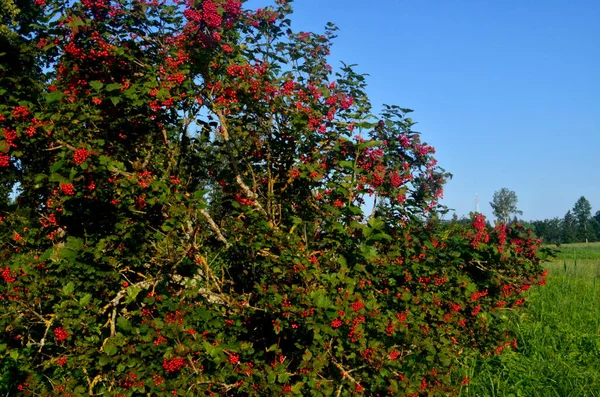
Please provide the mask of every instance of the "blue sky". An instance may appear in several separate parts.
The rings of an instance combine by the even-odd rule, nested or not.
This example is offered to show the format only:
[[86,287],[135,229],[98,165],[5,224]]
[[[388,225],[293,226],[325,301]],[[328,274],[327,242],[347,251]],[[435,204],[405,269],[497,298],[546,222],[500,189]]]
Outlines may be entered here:
[[[336,67],[340,60],[357,65],[357,72],[370,74],[368,92],[376,110],[384,102],[414,109],[413,117],[424,140],[435,147],[440,165],[455,176],[446,186],[443,203],[462,216],[475,209],[474,198],[478,193],[481,213],[493,217],[489,204],[495,191],[505,187],[515,191],[525,220],[562,217],[582,195],[590,201],[594,213],[600,209],[600,63],[600,0],[382,0],[370,2],[347,0],[296,0],[292,18],[294,30],[322,31],[326,21],[334,22],[340,29],[332,50],[331,64]],[[268,5],[269,1],[253,0],[247,3],[248,8]]]

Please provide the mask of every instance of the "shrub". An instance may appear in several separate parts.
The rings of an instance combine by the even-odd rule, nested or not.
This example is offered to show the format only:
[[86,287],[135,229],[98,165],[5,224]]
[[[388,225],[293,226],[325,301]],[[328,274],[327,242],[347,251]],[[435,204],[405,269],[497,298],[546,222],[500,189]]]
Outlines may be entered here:
[[371,115],[363,77],[344,64],[335,75],[325,61],[336,29],[330,24],[323,35],[290,30],[290,5],[281,0],[274,6],[249,12],[236,0],[208,0],[166,4],[141,0],[61,2],[50,0],[35,3],[38,29],[20,37],[50,72],[35,83],[42,87],[37,101],[19,91],[4,92],[0,110],[3,181],[19,188],[17,199],[2,214],[1,344],[2,392],[17,395],[305,395],[447,395],[461,381],[453,374],[458,356],[474,353],[493,354],[512,344],[502,317],[523,303],[521,293],[541,278],[536,239],[519,226],[487,228],[481,214],[468,227],[446,226],[434,220],[447,174],[436,165],[433,148],[420,140],[406,109],[387,105],[378,119]]

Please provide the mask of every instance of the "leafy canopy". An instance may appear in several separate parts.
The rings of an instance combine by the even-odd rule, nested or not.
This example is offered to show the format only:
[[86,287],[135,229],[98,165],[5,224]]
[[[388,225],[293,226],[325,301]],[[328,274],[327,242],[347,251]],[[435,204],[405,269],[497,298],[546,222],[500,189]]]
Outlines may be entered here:
[[517,205],[518,200],[515,192],[506,188],[502,188],[501,190],[494,193],[492,201],[490,203],[491,208],[492,206],[493,213],[499,220],[505,223],[509,222],[511,214],[520,215],[524,212],[518,210]]

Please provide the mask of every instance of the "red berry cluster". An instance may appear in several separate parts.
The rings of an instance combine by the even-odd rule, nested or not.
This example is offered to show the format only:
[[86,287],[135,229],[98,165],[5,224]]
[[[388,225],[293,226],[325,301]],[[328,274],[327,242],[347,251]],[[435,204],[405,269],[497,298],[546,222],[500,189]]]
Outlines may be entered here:
[[233,353],[229,355],[228,360],[230,364],[235,365],[239,363],[239,355],[235,353]]
[[471,300],[474,301],[478,300],[480,298],[488,295],[488,290],[483,290],[485,291],[480,291],[482,292],[477,291],[471,295]]
[[485,217],[481,214],[477,214],[474,219],[473,226],[476,230],[476,234],[471,238],[471,244],[473,248],[477,248],[481,242],[486,243],[489,241],[490,237],[486,227]]
[[57,341],[61,341],[66,339],[70,336],[69,335],[65,329],[61,327],[57,327],[54,331],[55,338]]
[[76,164],[81,164],[85,162],[90,155],[90,153],[87,149],[83,148],[76,150],[73,156],[73,159]]
[[347,109],[351,107],[354,103],[354,100],[352,96],[348,95],[345,95],[340,101],[340,105],[342,109]]
[[12,129],[8,128],[4,128],[3,130],[5,143],[6,142],[10,147],[16,147],[18,146],[14,143],[18,139],[16,131]]
[[397,171],[394,171],[390,176],[390,181],[392,186],[396,188],[400,186],[403,182],[402,178]]
[[294,168],[295,169],[290,170],[289,173],[290,178],[294,179],[300,176],[300,172],[299,170]]
[[254,203],[254,201],[248,198],[247,198],[240,194],[236,194],[235,196],[235,200],[241,205],[253,205]]
[[212,1],[208,0],[203,3],[202,7],[203,15],[203,19],[207,26],[213,28],[217,28],[221,26],[222,18],[218,11],[217,7]]
[[152,378],[155,386],[159,386],[165,383],[165,379],[158,375],[153,375]]
[[227,0],[227,1],[224,6],[225,11],[229,14],[230,14],[234,17],[238,17],[242,13],[241,8],[242,5],[240,1],[234,0]]
[[169,359],[165,358],[163,362],[163,368],[168,372],[176,372],[180,370],[185,366],[185,359],[181,357],[176,357],[178,358]]
[[66,183],[68,184],[61,184],[61,189],[64,194],[69,196],[73,196],[75,193],[74,185],[70,183]]
[[11,271],[9,267],[6,267],[2,272],[1,274],[4,281],[8,283],[12,283],[16,280],[15,276]]
[[137,376],[138,375],[133,372],[129,372],[121,383],[120,386],[124,388],[124,389],[128,389],[134,387],[143,388],[144,385],[142,380],[137,380]]
[[29,115],[29,111],[26,107],[22,106],[18,106],[14,108],[12,113],[15,118],[23,118]]
[[10,159],[8,155],[0,153],[0,167],[9,167],[10,165]]

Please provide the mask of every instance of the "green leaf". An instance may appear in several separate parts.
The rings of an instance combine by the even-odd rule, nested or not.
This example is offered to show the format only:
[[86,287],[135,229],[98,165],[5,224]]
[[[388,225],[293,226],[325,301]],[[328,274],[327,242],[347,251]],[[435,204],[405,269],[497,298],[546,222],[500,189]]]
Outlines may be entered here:
[[44,174],[37,174],[35,177],[35,183],[38,183],[48,178],[48,176]]
[[77,252],[83,249],[84,245],[84,243],[82,239],[76,237],[70,236],[67,237],[66,248],[67,248],[76,252]]
[[304,385],[304,383],[302,382],[297,382],[292,386],[291,391],[295,394],[301,394],[301,391]]
[[129,299],[129,301],[133,301],[137,296],[142,289],[137,287],[136,287],[131,286],[127,288],[127,295]]
[[108,343],[104,344],[104,351],[107,355],[111,356],[117,353],[118,351],[118,349],[116,345],[111,342],[106,342]]
[[78,27],[85,26],[85,22],[79,17],[75,17],[69,25],[72,27]]
[[321,308],[328,308],[332,306],[331,304],[331,300],[327,297],[325,292],[322,290],[319,290],[311,292],[311,297],[313,298],[315,306]]
[[64,161],[59,161],[52,164],[52,165],[50,169],[51,173],[54,173],[58,171],[64,167],[65,163]]
[[343,160],[345,161],[341,161],[338,163],[340,167],[351,170],[354,168],[354,163],[351,161]]
[[381,145],[381,141],[366,141],[362,143],[361,142],[361,147],[365,148],[372,147],[376,146]]
[[64,95],[62,92],[58,91],[54,91],[45,95],[46,101],[49,103],[55,102],[61,100]]
[[117,318],[117,326],[124,331],[129,332],[130,332],[132,328],[131,324],[129,320],[122,316]]
[[63,293],[66,295],[70,295],[73,293],[75,286],[74,282],[70,282],[64,286],[63,289]]
[[378,230],[382,229],[385,225],[385,222],[382,220],[378,218],[373,217],[368,220],[369,227],[370,225],[373,229]]
[[116,106],[121,100],[119,97],[110,97],[111,102]]
[[135,99],[137,98],[135,85],[133,86],[123,92],[127,98]]
[[110,84],[109,84],[104,88],[108,91],[112,91],[117,90],[121,88],[121,85],[118,83],[112,83]]
[[289,380],[290,376],[288,373],[282,373],[278,375],[277,379],[279,383],[285,383]]
[[44,261],[48,260],[52,257],[53,257],[54,252],[55,252],[53,247],[50,247],[41,255],[39,259],[40,261]]
[[84,307],[88,305],[91,300],[92,296],[92,294],[88,294],[90,293],[87,294],[80,298],[79,302],[80,306]]
[[89,82],[89,85],[97,91],[99,91],[105,85],[101,82],[96,80]]
[[194,193],[193,197],[196,199],[204,199],[204,196],[210,191],[206,190],[199,190],[195,192]]
[[384,233],[378,233],[371,235],[369,238],[369,240],[374,241],[386,240],[387,241],[392,241],[393,239],[392,237]]

